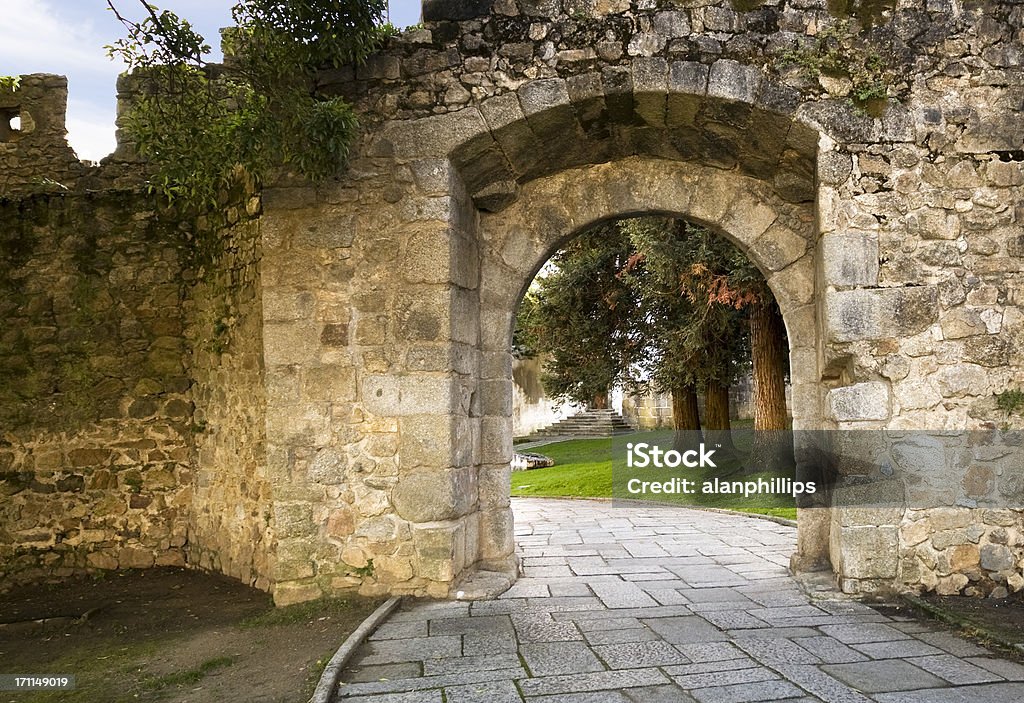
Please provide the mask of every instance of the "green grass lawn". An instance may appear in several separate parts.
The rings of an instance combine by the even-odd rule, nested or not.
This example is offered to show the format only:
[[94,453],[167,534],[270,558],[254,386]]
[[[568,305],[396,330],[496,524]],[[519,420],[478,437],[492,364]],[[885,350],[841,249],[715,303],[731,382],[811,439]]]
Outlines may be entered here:
[[[626,476],[613,476],[613,445],[620,450],[626,441],[657,441],[663,446],[670,445],[664,432],[653,432],[610,438],[571,440],[542,446],[534,450],[555,460],[556,466],[512,473],[511,492],[513,496],[613,498],[613,492],[613,480],[626,480]],[[769,496],[756,496],[742,501],[730,496],[708,495],[699,494],[688,495],[669,495],[658,498],[661,502],[702,507],[714,507],[791,519],[796,519],[795,503],[787,497]],[[701,480],[711,477],[694,470],[686,475]],[[755,480],[764,474],[753,473],[742,476],[742,480]],[[647,478],[640,471],[633,469],[629,477]],[[620,487],[614,494],[618,498],[626,495],[626,490]],[[664,480],[665,476],[662,471],[659,476],[651,475],[651,480]]]

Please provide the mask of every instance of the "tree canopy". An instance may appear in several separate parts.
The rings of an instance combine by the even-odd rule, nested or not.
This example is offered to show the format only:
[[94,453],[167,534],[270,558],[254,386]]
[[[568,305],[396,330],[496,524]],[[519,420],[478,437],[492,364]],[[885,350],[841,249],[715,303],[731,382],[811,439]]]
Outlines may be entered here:
[[151,188],[169,198],[198,207],[214,206],[239,164],[255,177],[265,176],[272,168],[285,167],[316,181],[333,175],[345,161],[358,124],[351,106],[339,97],[327,95],[318,81],[321,68],[362,62],[394,28],[383,24],[387,0],[237,0],[231,9],[236,26],[224,35],[225,67],[208,64],[210,46],[188,21],[145,0],[138,0],[141,18],[131,19],[121,2],[106,1],[126,29],[126,36],[108,47],[109,52],[122,58],[134,74],[139,90],[121,124],[128,138],[152,167]]
[[[527,294],[516,318],[515,353],[522,355],[545,354],[546,362],[542,378],[547,394],[557,400],[590,403],[616,385],[633,390],[652,389],[672,394],[678,429],[700,429],[695,400],[698,389],[706,394],[711,430],[728,428],[727,388],[750,369],[752,356],[757,367],[759,353],[769,350],[772,364],[762,365],[762,385],[783,386],[785,340],[783,326],[766,327],[764,311],[778,312],[763,276],[746,256],[723,237],[682,220],[660,217],[643,217],[602,224],[582,233],[554,257]],[[775,402],[773,425],[785,424],[784,392],[781,407]],[[759,347],[752,351],[752,328]]]

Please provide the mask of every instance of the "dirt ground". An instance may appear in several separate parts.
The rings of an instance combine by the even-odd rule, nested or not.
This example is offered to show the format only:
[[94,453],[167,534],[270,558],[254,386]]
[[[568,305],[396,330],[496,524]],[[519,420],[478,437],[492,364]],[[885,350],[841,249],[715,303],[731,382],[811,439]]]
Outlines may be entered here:
[[1018,593],[1002,599],[984,598],[972,598],[953,596],[930,596],[925,600],[946,612],[963,621],[967,628],[976,630],[975,636],[984,640],[987,633],[994,633],[1001,641],[1024,645],[1024,595]]
[[380,602],[360,599],[333,600],[276,609],[267,594],[219,576],[180,569],[163,568],[144,571],[110,573],[101,578],[80,578],[56,584],[21,588],[0,595],[0,674],[27,675],[76,675],[76,691],[0,693],[0,703],[116,703],[139,700],[178,703],[305,703],[309,698],[322,669],[339,645]]
[[1024,594],[1018,593],[1002,599],[968,597],[964,596],[942,596],[931,594],[899,605],[887,604],[871,604],[874,608],[887,614],[910,616],[942,626],[982,645],[1000,652],[1000,656],[1024,661]]

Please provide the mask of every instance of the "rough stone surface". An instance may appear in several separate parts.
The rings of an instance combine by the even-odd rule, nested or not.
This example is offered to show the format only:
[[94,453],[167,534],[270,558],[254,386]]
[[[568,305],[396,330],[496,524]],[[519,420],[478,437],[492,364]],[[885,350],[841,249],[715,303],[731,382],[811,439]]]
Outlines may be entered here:
[[[985,654],[964,640],[928,625],[897,620],[828,590],[810,599],[784,567],[795,542],[795,529],[755,518],[657,506],[614,506],[607,502],[516,499],[517,549],[527,570],[561,566],[561,575],[528,575],[496,600],[467,605],[410,600],[358,651],[343,674],[334,701],[397,700],[428,694],[446,700],[654,702],[818,700],[866,703],[870,700],[1010,700],[1021,691],[1019,666]],[[606,603],[600,593],[631,587],[656,597],[670,589],[680,597],[675,605]],[[536,642],[529,623],[558,624],[577,638]],[[744,616],[759,623],[757,630],[731,629],[717,618],[723,614]],[[711,569],[731,575],[729,586],[708,585],[707,574]],[[505,642],[503,653],[483,655],[481,642]],[[573,598],[554,595],[568,585],[576,586]],[[641,572],[651,580],[630,580]],[[729,609],[707,608],[718,603]]]
[[[178,260],[180,249],[160,246],[155,202],[142,194],[143,170],[127,141],[99,168],[75,161],[64,135],[65,80],[52,76],[25,76],[20,89],[0,94],[0,218],[5,272],[0,367],[22,419],[6,423],[0,458],[4,505],[0,512],[0,570],[27,579],[64,571],[178,561],[228,573],[276,592],[280,603],[350,590],[447,596],[474,570],[508,573],[514,566],[512,515],[489,474],[512,459],[509,373],[485,360],[508,352],[517,298],[547,257],[584,225],[625,215],[669,212],[719,230],[761,267],[783,311],[792,346],[794,428],[993,430],[1020,420],[1001,411],[994,396],[1020,384],[1024,319],[1020,312],[1022,172],[1018,54],[1022,13],[1015,3],[904,3],[853,43],[851,61],[875,51],[885,60],[887,100],[855,109],[852,81],[806,74],[773,58],[841,27],[833,9],[806,2],[738,9],[725,0],[664,4],[645,0],[436,2],[426,4],[426,25],[393,38],[360,69],[342,68],[322,75],[322,90],[351,100],[365,129],[342,176],[317,187],[284,177],[256,192],[234,193],[223,210],[194,224],[229,228],[228,246],[199,271]],[[914,504],[884,524],[899,531],[893,558],[863,559],[857,530],[875,525],[867,512],[802,517],[795,564],[833,564],[845,589],[862,592],[898,587],[982,594],[1023,584],[1018,479],[994,470],[992,457],[960,462],[945,454],[935,479],[905,487]],[[102,411],[84,421],[68,418],[68,389],[89,384]],[[73,318],[73,297],[87,292],[89,325]],[[942,527],[953,504],[969,510],[962,526]],[[118,84],[124,108],[139,88],[129,76]],[[903,447],[900,457],[932,457],[932,450]]]

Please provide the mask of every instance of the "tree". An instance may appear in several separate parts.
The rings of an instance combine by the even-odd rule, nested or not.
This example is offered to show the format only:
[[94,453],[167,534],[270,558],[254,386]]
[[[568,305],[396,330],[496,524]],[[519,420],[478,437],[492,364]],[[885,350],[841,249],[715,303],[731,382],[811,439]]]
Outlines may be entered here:
[[541,377],[548,396],[560,401],[569,401],[601,408],[607,408],[609,391],[617,384],[631,384],[631,366],[639,348],[637,344],[633,293],[619,275],[631,255],[629,239],[613,224],[596,227],[580,235],[552,257],[548,270],[540,275],[521,305],[517,315],[516,350],[522,355],[543,354],[547,357]]
[[107,51],[122,58],[138,83],[138,92],[122,125],[129,139],[152,168],[151,190],[198,209],[216,206],[239,165],[257,179],[282,166],[317,181],[335,174],[344,162],[357,126],[354,111],[343,99],[325,94],[318,80],[322,68],[364,61],[391,29],[382,25],[387,0],[238,0],[231,9],[236,27],[225,35],[225,53],[232,57],[224,67],[213,67],[205,60],[211,48],[187,21],[144,0],[138,0],[143,18],[131,20],[110,0],[107,4],[124,26],[128,35],[109,46]]

